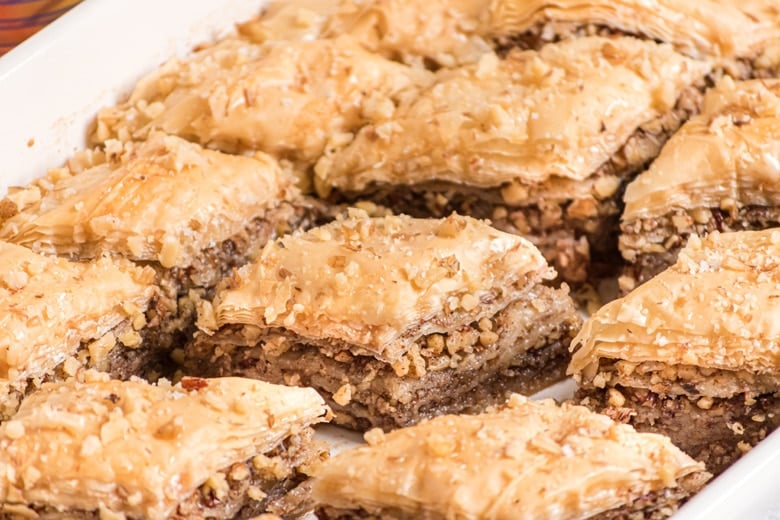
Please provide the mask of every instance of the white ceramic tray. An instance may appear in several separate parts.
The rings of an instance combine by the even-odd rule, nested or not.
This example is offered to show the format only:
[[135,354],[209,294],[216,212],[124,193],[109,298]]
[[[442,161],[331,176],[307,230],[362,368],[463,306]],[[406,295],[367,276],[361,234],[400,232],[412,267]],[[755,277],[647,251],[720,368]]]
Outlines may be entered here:
[[[81,5],[0,59],[0,197],[11,186],[27,182],[43,174],[47,168],[61,165],[74,151],[84,147],[86,132],[99,108],[114,103],[128,93],[135,81],[173,55],[186,53],[196,44],[209,41],[231,30],[234,22],[249,18],[260,11],[263,0],[85,0]],[[675,520],[780,519],[780,495],[776,490],[780,477],[780,436],[779,432],[771,436],[701,492],[675,516]],[[336,451],[359,442],[360,436],[329,425],[321,430],[321,435],[334,443]],[[571,394],[574,385],[569,381],[550,388],[536,396],[564,398]]]

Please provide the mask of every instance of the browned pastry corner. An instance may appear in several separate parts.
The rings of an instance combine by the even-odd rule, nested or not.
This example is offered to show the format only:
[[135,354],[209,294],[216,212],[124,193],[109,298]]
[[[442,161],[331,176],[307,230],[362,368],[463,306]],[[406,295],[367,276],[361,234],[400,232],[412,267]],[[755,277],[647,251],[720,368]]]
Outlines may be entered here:
[[613,520],[635,518],[658,520],[669,517],[688,497],[700,489],[709,477],[704,468],[661,435],[637,433],[634,429],[579,406],[555,404],[552,400],[534,401],[515,395],[505,405],[476,416],[444,416],[386,434],[373,430],[366,434],[367,446],[356,447],[336,455],[326,463],[314,486],[318,518],[330,520],[373,519],[391,520],[473,518],[532,520],[547,518]]
[[726,78],[715,88],[706,93],[702,113],[691,119],[667,143],[656,160],[627,187],[624,198],[626,204],[621,223],[620,249],[628,264],[620,281],[621,288],[625,293],[673,264],[680,249],[692,234],[702,235],[714,231],[760,230],[780,225],[780,80],[757,80],[738,82]]
[[138,380],[119,382],[90,370],[79,380],[46,384],[26,398],[15,417],[0,426],[0,518],[137,519],[248,518],[268,512],[286,518],[297,518],[312,508],[309,477],[317,472],[327,453],[321,443],[312,439],[312,425],[328,419],[329,413],[321,398],[312,389],[290,388],[241,378],[205,379],[186,378],[173,387],[163,379],[157,386]]
[[608,304],[591,316],[573,343],[574,352],[569,371],[582,386],[578,396],[583,404],[631,424],[641,431],[653,431],[669,435],[675,444],[707,465],[708,471],[718,474],[780,424],[778,349],[780,301],[780,230],[712,233],[705,238],[691,237],[674,265],[624,297]]
[[157,281],[161,289],[147,313],[147,323],[158,331],[143,346],[165,352],[194,330],[195,304],[200,297],[208,297],[218,281],[246,262],[270,239],[303,226],[311,225],[320,217],[319,205],[302,197],[295,185],[295,178],[270,156],[256,153],[253,157],[233,156],[205,149],[176,137],[156,133],[143,143],[122,144],[113,141],[106,150],[81,153],[67,168],[57,170],[25,187],[10,191],[4,202],[13,208],[0,223],[0,238],[41,252],[83,261],[109,254],[154,267],[158,274]]
[[444,413],[481,410],[490,404],[503,401],[510,390],[532,393],[559,379],[568,358],[566,349],[581,321],[565,287],[556,290],[546,284],[555,274],[535,247],[522,238],[493,229],[484,222],[456,215],[441,220],[404,217],[371,218],[356,210],[350,217],[269,243],[254,263],[243,268],[218,292],[214,303],[202,306],[198,324],[203,330],[185,350],[184,370],[189,373],[208,375],[239,375],[293,385],[311,386],[319,390],[336,414],[335,422],[361,431],[374,426],[390,429]]
[[0,420],[7,419],[17,408],[24,395],[41,385],[44,381],[69,379],[88,366],[110,371],[119,377],[129,377],[127,370],[128,360],[137,359],[143,362],[144,356],[137,348],[147,333],[145,311],[156,292],[153,270],[136,266],[126,261],[101,258],[90,262],[80,263],[38,255],[23,247],[0,241]]

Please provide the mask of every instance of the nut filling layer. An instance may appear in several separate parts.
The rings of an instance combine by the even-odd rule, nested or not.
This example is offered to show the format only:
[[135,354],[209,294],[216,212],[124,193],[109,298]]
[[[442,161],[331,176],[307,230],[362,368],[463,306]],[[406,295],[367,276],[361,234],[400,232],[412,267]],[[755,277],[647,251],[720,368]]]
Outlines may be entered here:
[[574,351],[569,369],[581,386],[578,397],[583,403],[643,430],[667,434],[682,449],[706,463],[709,471],[720,472],[776,428],[780,422],[780,393],[778,355],[780,348],[780,282],[778,264],[780,257],[780,230],[721,233],[716,231],[701,239],[692,235],[673,265],[623,297],[604,306],[590,317],[572,344]]
[[473,218],[453,215],[445,219],[416,219],[409,216],[374,218],[355,210],[347,218],[268,243],[255,262],[243,268],[217,292],[215,300],[199,306],[199,325],[202,330],[180,355],[186,371],[200,375],[237,374],[292,385],[311,386],[318,389],[337,413],[336,421],[357,429],[404,426],[441,413],[477,410],[504,398],[509,390],[532,392],[560,378],[566,348],[581,321],[566,288],[552,289],[544,284],[555,275],[537,249],[525,239],[499,231]]

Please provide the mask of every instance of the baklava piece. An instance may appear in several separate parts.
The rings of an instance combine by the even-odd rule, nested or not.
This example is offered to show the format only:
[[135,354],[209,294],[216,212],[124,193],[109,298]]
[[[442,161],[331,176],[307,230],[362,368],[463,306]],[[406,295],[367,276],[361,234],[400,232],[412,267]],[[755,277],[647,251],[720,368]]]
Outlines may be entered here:
[[666,519],[691,495],[699,490],[709,478],[702,465],[683,453],[664,436],[642,433],[579,406],[557,405],[551,400],[533,402],[514,394],[505,405],[476,416],[445,416],[387,434],[373,430],[365,435],[368,445],[342,452],[328,461],[314,484],[314,497],[318,504],[316,512],[320,519],[335,520],[361,519],[390,520],[476,518],[524,520],[548,519],[571,520]]
[[575,349],[570,370],[581,385],[579,396],[584,404],[618,419],[627,421],[641,431],[653,431],[669,435],[677,446],[707,464],[708,470],[718,473],[772,431],[780,421],[780,368],[778,364],[780,299],[780,229],[720,234],[716,232],[702,239],[693,236],[680,254],[676,264],[622,298],[607,305],[593,315],[573,343]]
[[322,443],[313,440],[312,425],[328,419],[329,411],[315,390],[284,387],[235,377],[209,380],[186,378],[173,387],[163,379],[157,386],[138,380],[123,382],[108,379],[108,375],[87,371],[81,380],[46,384],[26,398],[15,417],[0,426],[0,513],[13,517],[86,519],[125,518],[133,519],[248,518],[264,513],[273,513],[285,518],[297,518],[312,508],[309,477],[318,470],[327,453]]
[[148,334],[144,312],[155,292],[154,273],[151,269],[138,267],[128,262],[103,258],[87,263],[72,263],[65,260],[38,255],[20,246],[0,241],[0,420],[7,418],[16,410],[22,397],[45,381],[70,378],[87,365],[110,371],[116,376],[126,378],[137,373],[138,365],[147,358],[144,349],[139,348],[142,336]]
[[255,262],[244,267],[218,293],[212,307],[199,315],[199,326],[208,333],[199,333],[185,352],[185,368],[190,374],[243,376],[318,389],[336,413],[335,422],[361,431],[373,426],[391,429],[444,413],[478,410],[504,400],[509,391],[531,393],[560,379],[568,359],[568,346],[581,321],[565,287],[556,290],[544,284],[555,274],[535,247],[524,239],[494,229],[483,222],[455,215],[439,220],[397,216],[372,219],[355,210],[349,218],[269,243]]
[[780,59],[770,60],[771,56],[766,53],[771,41],[777,38],[780,27],[780,7],[775,0],[740,1],[736,0],[596,0],[585,2],[578,0],[497,0],[491,4],[489,20],[484,35],[493,37],[500,49],[525,48],[539,48],[549,43],[571,38],[596,35],[613,36],[631,36],[671,44],[681,53],[700,59],[711,59],[720,67],[724,67],[733,75],[740,77],[764,76],[772,73]]
[[76,168],[59,170],[21,190],[13,192],[5,199],[5,206],[13,209],[0,224],[0,238],[29,247],[35,251],[83,260],[109,253],[154,266],[162,290],[148,317],[149,324],[160,329],[159,346],[168,348],[178,333],[194,327],[194,302],[199,297],[211,297],[210,290],[235,267],[247,262],[268,240],[316,220],[318,213],[313,202],[303,200],[294,184],[294,176],[282,169],[275,159],[259,153],[252,157],[233,156],[205,149],[176,137],[156,134],[146,143],[121,145],[114,141],[105,154],[97,153],[91,159],[95,165],[82,171]]
[[480,35],[484,18],[488,13],[488,1],[460,0],[278,0],[271,3],[258,19],[239,25],[239,34],[256,43],[277,40],[290,41],[319,38],[334,38],[347,33],[367,49],[389,58],[411,64],[434,68],[445,66],[449,67],[476,61],[481,54],[491,49],[490,44]]
[[567,282],[586,281],[590,254],[617,260],[616,236],[618,204],[624,181],[654,158],[669,135],[699,107],[700,93],[696,86],[708,69],[708,64],[687,59],[668,46],[626,38],[610,39],[595,37],[572,40],[547,46],[540,51],[517,51],[502,59],[489,52],[475,65],[437,72],[435,84],[396,106],[390,117],[376,120],[339,145],[332,147],[316,166],[315,184],[320,194],[335,201],[368,198],[397,212],[418,216],[442,217],[454,212],[489,219],[500,229],[521,234],[535,243]]
[[651,278],[674,262],[680,249],[692,234],[702,235],[715,230],[726,231],[766,229],[780,224],[780,80],[755,80],[737,83],[726,77],[718,86],[706,93],[702,113],[689,121],[668,142],[657,159],[627,187],[624,197],[625,209],[622,217],[619,247],[628,264],[619,282],[624,293]]
[[307,166],[320,157],[329,139],[337,142],[370,118],[380,118],[390,113],[404,91],[417,84],[431,82],[431,72],[394,62],[367,51],[347,36],[335,39],[294,42],[270,42],[258,45],[231,38],[202,50],[183,60],[174,59],[140,81],[126,103],[101,111],[93,138],[98,144],[115,137],[123,141],[145,138],[151,130],[157,129],[227,152],[258,150]]

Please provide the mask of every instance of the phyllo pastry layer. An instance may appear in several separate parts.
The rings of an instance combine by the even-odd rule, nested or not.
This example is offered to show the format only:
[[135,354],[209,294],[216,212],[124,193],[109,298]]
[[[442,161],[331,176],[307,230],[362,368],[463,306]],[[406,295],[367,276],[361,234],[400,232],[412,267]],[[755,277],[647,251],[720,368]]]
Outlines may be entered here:
[[780,404],[775,396],[779,390],[780,314],[780,230],[721,233],[716,232],[702,239],[692,236],[674,265],[624,297],[608,304],[591,316],[573,343],[575,351],[569,370],[582,385],[581,395],[590,406],[633,424],[637,429],[667,433],[679,447],[705,462],[711,471],[718,472],[774,429],[780,419]]
[[14,418],[0,426],[0,512],[74,518],[104,518],[112,513],[130,518],[231,518],[267,512],[282,514],[303,513],[310,505],[306,481],[325,456],[322,447],[311,441],[311,425],[327,419],[328,409],[314,390],[278,386],[252,380],[229,378],[208,380],[187,378],[174,387],[164,382],[154,386],[139,380],[119,382],[90,370],[81,381],[43,385],[41,389],[27,397]]
[[99,115],[93,139],[99,143],[115,137],[122,140],[143,139],[155,128],[224,151],[260,150],[307,165],[319,158],[329,140],[352,131],[369,118],[390,112],[404,91],[413,85],[430,81],[430,72],[394,62],[366,50],[347,35],[336,39],[293,42],[270,42],[260,45],[236,39],[227,39],[197,52],[184,60],[174,59],[140,81],[127,102],[116,107],[104,109]]
[[780,80],[757,80],[738,82],[726,78],[705,94],[702,113],[689,121],[667,143],[656,160],[627,187],[624,197],[626,205],[621,224],[620,251],[630,264],[620,282],[625,291],[650,278],[674,262],[676,255],[691,234],[703,235],[712,231],[731,231],[774,227],[780,224],[780,120]]
[[270,3],[259,18],[239,25],[240,36],[257,43],[280,40],[291,41],[319,38],[333,38],[348,34],[368,50],[406,63],[427,66],[451,66],[476,61],[481,54],[490,49],[490,45],[480,34],[484,26],[481,22],[488,14],[488,2],[480,0],[278,0]]
[[697,491],[709,478],[703,466],[678,449],[664,436],[638,433],[630,426],[618,424],[581,406],[557,405],[551,400],[533,402],[514,394],[505,405],[477,416],[444,416],[386,434],[373,430],[365,435],[369,445],[342,452],[328,461],[314,484],[314,495],[319,504],[317,514],[320,519],[436,519],[455,518],[536,519],[546,518],[567,519],[667,518],[691,494]]
[[404,99],[387,117],[376,118],[338,146],[333,146],[315,167],[317,192],[334,200],[368,198],[395,211],[420,216],[444,216],[453,211],[492,220],[496,227],[524,235],[535,242],[567,281],[584,281],[590,249],[615,251],[614,226],[618,211],[617,197],[624,180],[656,156],[666,138],[698,108],[700,93],[695,86],[706,73],[710,65],[683,57],[668,46],[632,39],[591,37],[552,44],[539,51],[512,52],[504,60],[489,52],[477,64],[437,72],[434,85]]
[[69,378],[86,365],[112,371],[117,375],[128,377],[124,358],[140,344],[146,323],[144,312],[155,293],[154,273],[151,269],[138,267],[129,262],[103,258],[87,263],[75,263],[39,255],[23,247],[0,241],[0,355],[0,418],[5,418],[16,409],[22,396],[45,380]]
[[566,362],[566,348],[580,320],[565,288],[553,289],[544,284],[555,275],[536,248],[524,239],[493,229],[484,222],[456,215],[441,220],[403,217],[370,218],[356,210],[350,217],[269,243],[255,262],[241,269],[218,293],[211,309],[204,305],[198,323],[204,330],[186,350],[185,366],[191,373],[233,374],[317,388],[337,413],[335,421],[359,429],[405,425],[445,412],[481,408],[504,397],[508,390],[534,391],[559,378],[561,364]]
[[122,145],[114,141],[106,152],[93,152],[88,159],[86,169],[81,165],[52,172],[47,177],[9,194],[5,201],[5,219],[0,225],[0,238],[29,247],[36,251],[81,260],[94,258],[104,254],[120,255],[136,262],[153,265],[157,270],[162,291],[149,319],[150,323],[163,322],[160,329],[166,334],[193,326],[192,305],[186,302],[193,290],[202,296],[235,267],[243,264],[271,238],[309,224],[318,217],[319,212],[299,195],[293,176],[268,155],[259,153],[251,157],[235,156],[205,149],[176,137],[156,133],[147,142]]
[[[599,0],[584,2],[577,0],[497,0],[491,4],[485,35],[490,35],[503,47],[537,48],[558,40],[597,34],[606,35],[629,35],[654,41],[672,44],[677,50],[691,57],[712,59],[722,65],[731,66],[730,72],[739,75],[762,75],[761,69],[768,69],[765,52],[777,38],[780,25],[780,6],[773,0],[693,0],[682,2],[675,0]],[[776,60],[774,66],[780,65],[780,60]]]

